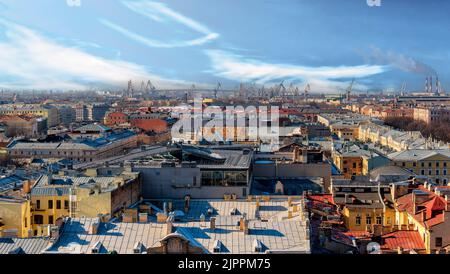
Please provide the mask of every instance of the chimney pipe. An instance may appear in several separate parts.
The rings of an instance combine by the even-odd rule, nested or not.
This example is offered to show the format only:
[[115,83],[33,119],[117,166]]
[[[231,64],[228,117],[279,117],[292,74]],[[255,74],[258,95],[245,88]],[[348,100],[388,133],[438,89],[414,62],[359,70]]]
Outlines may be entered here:
[[213,230],[216,228],[216,219],[215,217],[211,217],[210,220],[210,229]]
[[31,182],[28,180],[27,180],[23,182],[23,193],[25,194],[29,194],[31,190]]

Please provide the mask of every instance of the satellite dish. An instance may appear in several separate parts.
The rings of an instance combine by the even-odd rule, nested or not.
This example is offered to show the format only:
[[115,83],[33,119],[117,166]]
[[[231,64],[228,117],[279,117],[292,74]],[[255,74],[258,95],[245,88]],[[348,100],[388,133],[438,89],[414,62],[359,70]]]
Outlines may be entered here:
[[370,254],[379,254],[381,249],[380,244],[376,242],[370,242],[367,246],[367,252]]

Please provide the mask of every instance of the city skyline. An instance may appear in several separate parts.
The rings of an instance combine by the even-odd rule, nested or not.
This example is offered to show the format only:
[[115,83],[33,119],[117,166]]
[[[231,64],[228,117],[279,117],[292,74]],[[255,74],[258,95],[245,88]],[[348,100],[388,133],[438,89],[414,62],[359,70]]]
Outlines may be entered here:
[[224,87],[235,88],[241,82],[272,86],[284,81],[301,87],[310,82],[312,92],[338,92],[346,88],[352,79],[356,79],[355,91],[399,90],[404,82],[411,91],[423,91],[425,77],[438,75],[445,91],[450,83],[446,76],[450,70],[446,63],[450,54],[446,47],[446,37],[449,31],[445,26],[449,23],[445,11],[450,4],[443,1],[382,1],[381,7],[368,7],[366,0],[355,0],[336,3],[332,1],[284,1],[282,5],[275,1],[189,1],[169,1],[129,0],[105,1],[82,0],[78,1],[46,0],[31,4],[27,1],[0,0],[0,63],[2,70],[0,77],[0,89],[81,90],[99,88],[126,88],[128,79],[138,83],[149,80],[158,88],[175,87],[188,87],[193,84],[213,87],[220,81]]

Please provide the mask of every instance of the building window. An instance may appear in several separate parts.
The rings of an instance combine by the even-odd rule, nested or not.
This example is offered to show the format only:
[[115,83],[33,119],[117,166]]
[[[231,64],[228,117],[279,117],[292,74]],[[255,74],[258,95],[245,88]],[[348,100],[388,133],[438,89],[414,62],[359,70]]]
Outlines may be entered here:
[[40,200],[36,200],[36,209],[40,209],[41,208],[40,205]]
[[435,242],[435,247],[442,247],[442,237],[436,237]]
[[392,223],[391,218],[392,217],[387,217],[386,221],[387,223],[387,225],[391,225],[391,221]]
[[381,225],[382,223],[382,217],[381,216],[377,216],[376,219],[376,223],[377,225]]
[[421,167],[424,167],[425,166],[423,161],[421,164]]
[[39,224],[37,225],[42,224],[43,224],[43,216],[41,215],[35,215],[33,216],[34,220],[34,224]]
[[368,213],[366,216],[366,225],[371,225],[372,223],[372,218]]
[[56,209],[61,209],[61,200],[56,200]]
[[359,216],[356,216],[356,218],[355,222],[357,226],[360,226],[361,224],[361,216],[357,215]]
[[436,170],[436,175],[439,175],[440,174],[440,170]]
[[48,218],[48,222],[49,224],[53,224],[54,222],[54,220],[53,215],[49,215]]
[[53,200],[48,200],[48,209],[53,209]]
[[416,162],[413,162],[413,167],[416,167]]
[[64,200],[64,209],[67,209],[65,210],[69,209],[69,201],[68,200]]

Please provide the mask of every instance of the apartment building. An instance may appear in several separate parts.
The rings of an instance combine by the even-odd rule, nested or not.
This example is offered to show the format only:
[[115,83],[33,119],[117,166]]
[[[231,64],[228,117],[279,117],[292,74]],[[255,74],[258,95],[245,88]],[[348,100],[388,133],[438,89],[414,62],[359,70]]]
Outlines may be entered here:
[[447,185],[450,181],[450,176],[449,172],[450,164],[450,149],[412,149],[389,154],[387,157],[392,161],[392,165],[401,167],[407,169],[420,176],[428,178],[429,180],[438,185]]
[[91,172],[88,176],[78,177],[72,176],[42,175],[36,182],[32,188],[30,194],[30,199],[32,207],[32,228],[34,236],[41,236],[46,234],[48,226],[54,225],[57,219],[64,217],[96,217],[100,214],[105,214],[113,216],[123,209],[139,201],[141,196],[141,184],[139,173],[125,171],[117,175],[107,177],[99,176]]
[[65,158],[80,162],[92,162],[96,160],[123,154],[124,149],[134,148],[137,147],[138,139],[138,135],[133,132],[128,130],[118,131],[96,139],[80,139],[67,142],[46,143],[44,142],[22,142],[18,141],[10,143],[7,148],[9,156],[14,159],[41,158],[45,159],[54,158]]
[[13,104],[7,105],[0,105],[0,115],[13,116],[23,116],[21,115],[30,116],[45,117],[47,120],[47,127],[51,127],[55,126],[59,124],[58,112],[57,108],[49,105],[35,105],[29,104],[25,105]]

